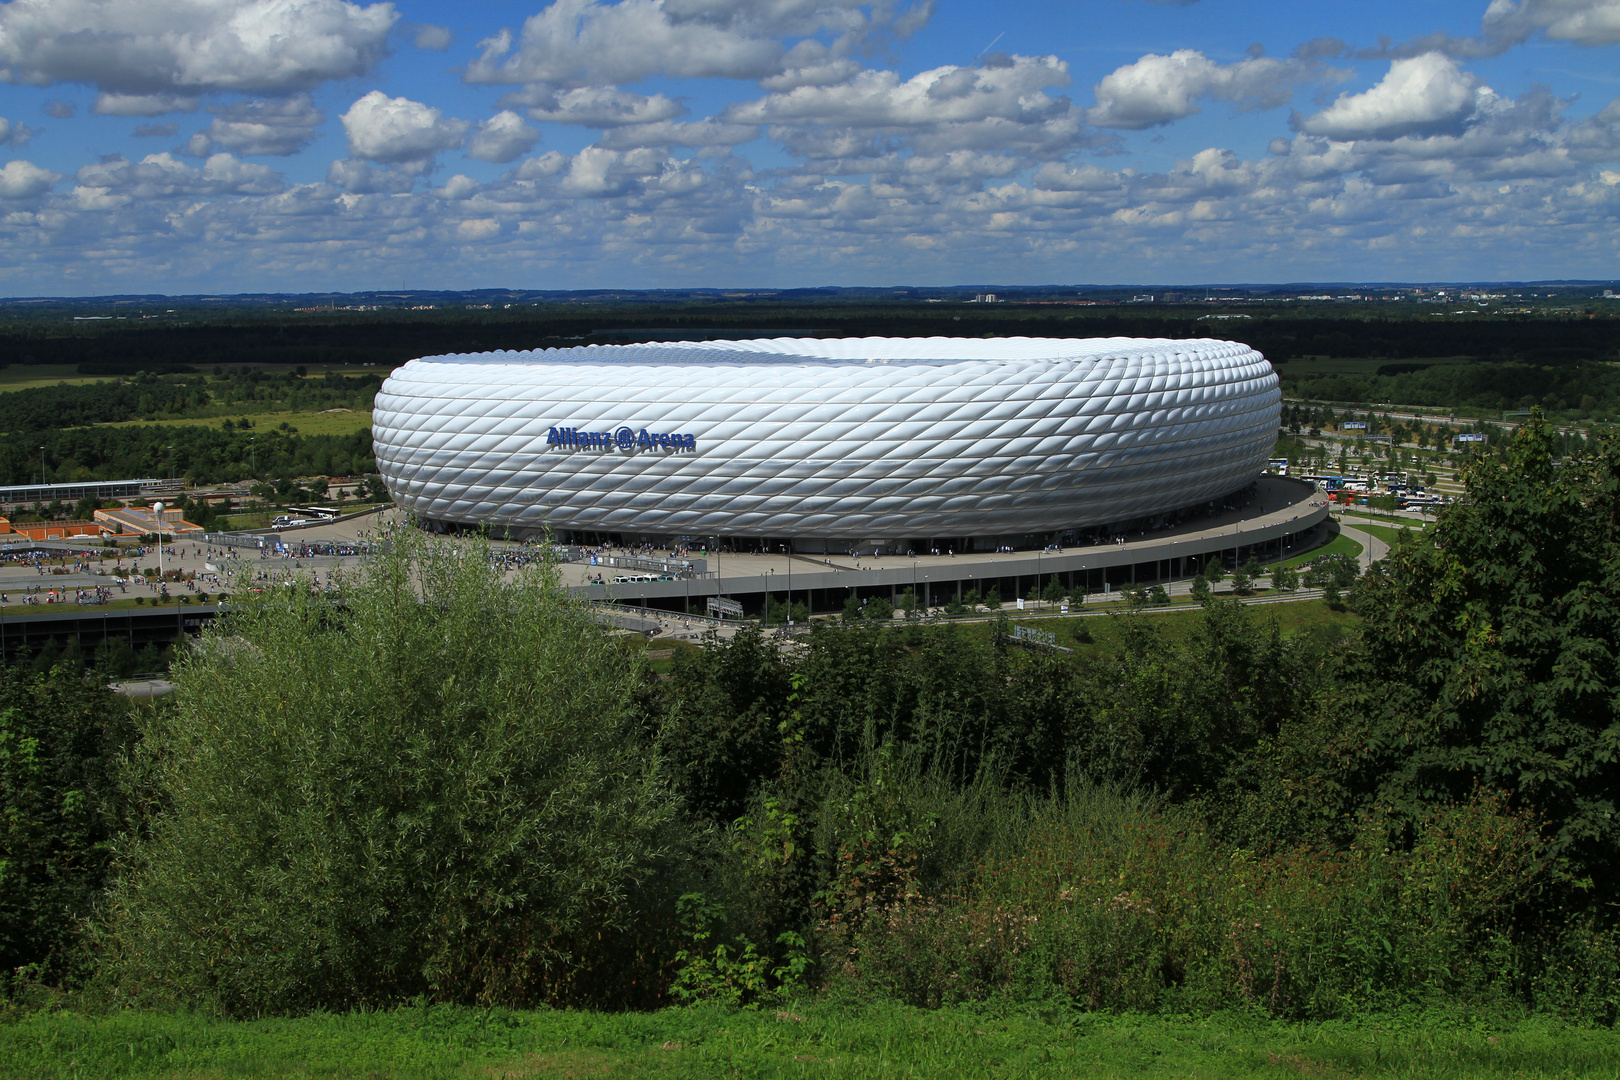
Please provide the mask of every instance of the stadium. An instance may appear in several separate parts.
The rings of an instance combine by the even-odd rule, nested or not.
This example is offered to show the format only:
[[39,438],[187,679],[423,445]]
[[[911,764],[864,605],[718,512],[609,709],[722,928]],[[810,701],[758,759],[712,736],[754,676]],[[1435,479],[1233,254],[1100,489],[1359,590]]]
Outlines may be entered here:
[[493,536],[532,537],[549,531],[564,543],[838,552],[995,551],[1081,543],[1109,534],[1165,529],[1248,488],[1260,476],[1275,441],[1280,410],[1278,379],[1265,358],[1246,345],[1214,339],[781,339],[602,346],[426,357],[395,370],[377,395],[373,421],[374,455],[395,502],[431,528],[487,527]]

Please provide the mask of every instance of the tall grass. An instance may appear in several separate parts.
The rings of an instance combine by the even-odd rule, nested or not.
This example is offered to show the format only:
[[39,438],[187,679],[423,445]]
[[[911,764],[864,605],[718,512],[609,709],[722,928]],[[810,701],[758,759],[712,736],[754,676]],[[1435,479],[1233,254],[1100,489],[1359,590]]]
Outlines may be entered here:
[[[998,796],[993,786],[952,795],[924,782],[896,818],[927,822],[932,834],[920,841],[915,830],[892,833],[880,857],[864,860],[865,879],[856,885],[834,879],[832,896],[855,889],[864,903],[848,903],[820,926],[829,983],[928,1006],[1002,997],[1060,997],[1092,1011],[1199,1011],[1240,1006],[1280,1017],[1329,1018],[1449,998],[1507,1001],[1524,988],[1526,941],[1516,934],[1516,918],[1548,884],[1536,822],[1484,792],[1465,804],[1436,809],[1407,835],[1392,835],[1376,818],[1362,821],[1357,840],[1344,851],[1304,846],[1258,851],[1223,848],[1191,813],[1101,788],[1079,785],[1063,797]],[[1613,939],[1599,935],[1584,944],[1588,953],[1609,951],[1605,971],[1613,971]],[[925,871],[931,862],[958,869]]]

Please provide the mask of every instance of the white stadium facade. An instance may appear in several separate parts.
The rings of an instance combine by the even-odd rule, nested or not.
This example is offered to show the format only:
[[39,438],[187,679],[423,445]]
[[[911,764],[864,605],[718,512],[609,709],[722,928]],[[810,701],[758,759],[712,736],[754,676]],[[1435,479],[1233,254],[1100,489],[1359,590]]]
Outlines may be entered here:
[[397,504],[431,527],[487,527],[493,536],[534,537],[548,530],[564,543],[687,546],[789,545],[798,552],[1020,549],[1067,543],[1106,532],[1155,527],[1249,487],[1261,473],[1276,439],[1280,410],[1279,380],[1264,357],[1244,344],[1206,339],[783,338],[605,346],[426,357],[393,372],[376,398],[372,433],[378,466]]

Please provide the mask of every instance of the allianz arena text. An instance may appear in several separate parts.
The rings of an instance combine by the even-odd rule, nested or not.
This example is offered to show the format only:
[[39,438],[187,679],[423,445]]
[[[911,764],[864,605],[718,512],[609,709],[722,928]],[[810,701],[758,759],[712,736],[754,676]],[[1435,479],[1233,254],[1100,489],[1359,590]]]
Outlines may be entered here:
[[485,526],[496,536],[533,537],[549,529],[562,541],[671,544],[787,541],[804,553],[872,546],[899,549],[948,543],[960,550],[1037,546],[1086,530],[1145,521],[1202,506],[1248,486],[1261,473],[1273,447],[1280,413],[1279,381],[1266,358],[1244,344],[1214,340],[1125,339],[785,338],[607,346],[425,357],[396,370],[376,397],[372,432],[377,463],[396,503],[433,527]]

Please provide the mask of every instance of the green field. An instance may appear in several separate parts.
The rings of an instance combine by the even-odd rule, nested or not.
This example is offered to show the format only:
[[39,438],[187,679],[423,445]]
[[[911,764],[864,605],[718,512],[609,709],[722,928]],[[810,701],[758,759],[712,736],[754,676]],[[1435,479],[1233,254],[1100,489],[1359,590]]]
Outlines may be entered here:
[[0,368],[0,393],[43,387],[55,386],[64,383],[71,385],[81,385],[114,380],[114,376],[83,376],[78,374],[76,365],[67,364],[53,365],[31,365],[11,364]]
[[1321,557],[1335,555],[1343,555],[1353,558],[1359,558],[1364,549],[1362,544],[1344,535],[1340,534],[1328,543],[1311,549],[1305,553],[1291,557],[1279,563],[1266,563],[1267,571],[1277,566],[1302,567]]
[[1402,528],[1359,522],[1350,523],[1353,528],[1359,529],[1383,541],[1392,547],[1396,544],[1399,537],[1403,535],[1414,538],[1426,531],[1421,528]]
[[1508,1018],[1396,1015],[1355,1024],[1296,1025],[1236,1015],[1198,1019],[1095,1014],[1040,1004],[922,1010],[891,1004],[796,1003],[753,1011],[698,1006],[639,1013],[479,1010],[441,1006],[381,1012],[233,1022],[193,1014],[36,1012],[0,1022],[0,1077],[45,1080],[96,1077],[163,1078],[511,1078],[919,1077],[1320,1077],[1527,1078],[1605,1076],[1620,1070],[1620,1033]]

